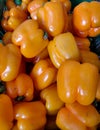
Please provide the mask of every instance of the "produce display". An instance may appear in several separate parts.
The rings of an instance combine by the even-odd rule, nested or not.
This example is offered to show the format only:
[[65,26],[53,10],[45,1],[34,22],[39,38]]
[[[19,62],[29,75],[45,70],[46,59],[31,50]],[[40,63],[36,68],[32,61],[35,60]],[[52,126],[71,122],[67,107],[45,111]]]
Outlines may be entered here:
[[0,130],[100,130],[100,2],[96,0],[28,0],[0,0]]

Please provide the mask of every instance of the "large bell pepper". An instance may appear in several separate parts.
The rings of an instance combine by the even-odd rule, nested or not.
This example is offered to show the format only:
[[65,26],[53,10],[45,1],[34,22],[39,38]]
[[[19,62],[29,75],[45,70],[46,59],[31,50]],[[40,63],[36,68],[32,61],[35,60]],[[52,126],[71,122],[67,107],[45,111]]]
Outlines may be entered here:
[[94,37],[98,35],[99,33],[100,35],[100,12],[99,14],[100,10],[100,2],[96,1],[92,1],[90,2],[83,2],[76,6],[73,11],[73,28],[75,32],[75,34],[81,37],[88,37],[86,36]]
[[59,110],[63,105],[64,107],[64,102],[61,101],[58,95],[57,90],[57,86],[55,82],[54,84],[53,84],[48,87],[44,89],[40,92],[40,96],[43,101],[45,104],[45,106],[47,110],[47,114],[50,115],[56,115]]
[[43,30],[39,28],[39,25],[37,21],[30,19],[28,19],[26,20],[13,31],[12,36],[12,41],[15,45],[19,46],[22,54],[23,55],[28,58],[32,58],[39,54],[48,44],[48,38],[46,34]]
[[0,45],[0,76],[1,80],[6,81],[10,81],[16,78],[16,77],[19,72],[19,70],[21,62],[22,57],[19,49],[16,45],[12,44],[8,44],[4,46],[1,44]]
[[13,114],[13,105],[11,100],[10,97],[5,94],[1,94],[0,97],[0,129],[3,130],[11,130],[11,129],[13,126],[14,115]]
[[92,130],[94,127],[94,130],[96,130],[97,125],[100,123],[100,115],[99,113],[94,106],[90,105],[85,106],[80,104],[81,103],[75,102],[71,104],[65,104],[65,107],[61,108],[58,112],[56,119],[56,123],[59,128],[64,130],[68,130],[66,129],[70,130],[74,129],[81,130]]
[[34,88],[35,86],[36,90],[41,90],[47,87],[56,81],[57,70],[53,65],[49,58],[48,59],[44,59],[37,62],[33,67],[31,71],[30,76],[32,77],[34,84]]
[[79,62],[72,60],[66,60],[61,66],[58,71],[57,76],[57,86],[58,96],[59,96],[61,100],[67,103],[72,103],[76,101],[83,105],[88,105],[92,103],[95,100],[97,89],[98,80],[99,76],[99,72],[98,68],[94,65],[90,63],[86,63],[80,64]]
[[18,130],[40,130],[38,129],[42,130],[43,126],[44,127],[46,123],[46,109],[44,105],[41,101],[33,101],[31,102],[21,102],[17,104],[14,105],[14,118],[17,122],[17,124]]
[[20,73],[14,80],[7,82],[6,83],[7,94],[13,99],[19,98],[22,97],[24,98],[24,101],[31,101],[33,99],[34,95],[34,87],[33,82],[30,76],[25,73]]
[[68,17],[67,12],[65,8],[61,2],[54,2],[50,1],[48,2],[47,2],[43,5],[45,6],[43,6],[38,9],[37,18],[38,21],[41,28],[42,28],[52,37],[53,37],[67,30],[68,24]]
[[58,35],[54,37],[54,39],[49,42],[48,47],[48,51],[50,58],[52,62],[56,68],[59,68],[64,61],[68,59],[72,59],[77,60],[79,61],[80,59],[80,55],[79,50],[74,37],[72,34],[73,33],[68,32],[67,33],[63,33]]

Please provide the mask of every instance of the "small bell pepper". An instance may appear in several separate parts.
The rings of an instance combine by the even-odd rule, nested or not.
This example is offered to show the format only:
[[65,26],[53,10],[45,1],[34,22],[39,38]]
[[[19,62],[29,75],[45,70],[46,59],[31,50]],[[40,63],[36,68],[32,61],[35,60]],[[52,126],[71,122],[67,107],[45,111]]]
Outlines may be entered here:
[[57,77],[57,87],[58,95],[62,101],[64,101],[66,103],[72,103],[76,101],[83,105],[88,105],[92,103],[95,99],[97,90],[97,86],[99,77],[99,72],[98,68],[94,65],[90,63],[84,63],[80,64],[78,61],[72,60],[66,60],[61,66],[58,70]]
[[40,96],[43,101],[45,104],[45,106],[47,110],[47,114],[50,115],[56,115],[59,110],[63,105],[64,107],[64,102],[61,101],[58,95],[57,90],[57,86],[55,82],[54,84],[53,84],[48,87],[44,89],[40,92]]
[[67,12],[65,8],[61,2],[56,2],[48,1],[50,2],[46,2],[43,6],[38,9],[37,15],[37,19],[41,28],[43,28],[43,30],[44,30],[48,33],[50,37],[53,37],[61,33],[66,31],[68,27],[68,17]]
[[8,28],[6,28],[5,23],[5,21],[9,28],[11,28],[13,30],[15,30],[21,23],[27,19],[28,15],[24,10],[22,10],[20,6],[17,6],[12,8],[7,12],[9,13],[8,17],[5,17],[5,14],[2,21],[2,26],[4,30],[8,30]]
[[81,103],[75,102],[71,104],[66,104],[65,106],[67,107],[69,111],[73,113],[77,118],[87,126],[90,127],[97,126],[100,122],[100,114],[99,113],[94,106],[90,104],[90,105],[85,106],[80,104]]
[[14,105],[14,118],[17,122],[17,124],[18,130],[36,130],[40,129],[40,130],[45,126],[46,122],[46,109],[44,105],[41,101],[33,101],[31,102],[21,102]]
[[32,19],[37,20],[37,15],[38,9],[44,5],[47,1],[48,0],[33,0],[28,4],[28,8],[27,6],[28,10],[28,12],[29,12]]
[[80,59],[80,55],[79,50],[74,37],[72,33],[69,32],[60,34],[59,35],[54,37],[54,39],[49,42],[48,47],[48,51],[50,58],[52,62],[56,68],[59,68],[64,61],[68,59],[72,59],[77,60],[79,61]]
[[59,128],[65,130],[70,130],[74,129],[81,130],[96,130],[97,125],[100,123],[100,114],[99,114],[94,106],[90,105],[85,106],[78,103],[79,102],[75,102],[71,104],[65,104],[65,107],[62,108],[58,111],[56,119],[56,123]]
[[39,61],[33,66],[33,67],[31,71],[30,76],[32,77],[34,84],[34,88],[35,86],[36,90],[41,90],[47,87],[56,81],[57,69],[55,68],[50,60],[51,59],[44,59]]
[[32,58],[39,54],[48,44],[48,38],[46,34],[43,30],[39,28],[39,25],[37,21],[30,19],[28,19],[26,20],[13,31],[12,36],[12,42],[16,45],[20,47],[20,50],[23,56],[27,58]]
[[22,97],[24,98],[24,101],[31,101],[33,99],[34,95],[34,87],[33,82],[30,76],[25,73],[20,73],[14,80],[7,82],[6,83],[6,87],[7,91],[6,89],[8,95],[13,99],[19,98]]
[[11,100],[10,97],[5,94],[0,94],[0,129],[3,130],[11,130],[11,129],[13,126],[14,115],[13,112],[13,105]]
[[21,62],[22,57],[19,49],[16,45],[12,44],[8,44],[4,46],[1,44],[0,45],[0,76],[1,80],[6,81],[10,81],[16,78],[16,77],[19,72],[19,70]]
[[86,50],[82,50],[80,51],[81,59],[81,63],[87,63],[85,62],[93,64],[98,67],[98,68],[100,72],[100,60],[97,54],[93,52]]
[[89,36],[90,37],[94,37],[100,34],[100,12],[99,14],[100,10],[100,2],[96,1],[86,2],[87,1],[83,2],[76,6],[73,11],[73,28],[76,34],[77,35],[81,37],[85,37]]

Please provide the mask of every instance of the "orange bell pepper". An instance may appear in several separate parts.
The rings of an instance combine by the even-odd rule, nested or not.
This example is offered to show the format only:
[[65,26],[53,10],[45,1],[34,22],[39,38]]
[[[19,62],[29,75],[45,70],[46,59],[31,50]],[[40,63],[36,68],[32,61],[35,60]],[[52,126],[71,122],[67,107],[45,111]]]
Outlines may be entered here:
[[64,104],[65,103],[61,101],[58,95],[57,90],[57,86],[55,82],[54,84],[53,84],[46,88],[41,91],[40,94],[41,99],[45,102],[45,106],[47,110],[47,114],[50,115],[56,115],[59,110]]
[[98,80],[99,76],[99,72],[98,68],[94,65],[90,63],[86,63],[80,64],[79,62],[72,60],[66,60],[61,66],[58,71],[57,76],[57,87],[58,95],[60,98],[60,99],[66,103],[72,103],[76,101],[83,105],[88,105],[92,103],[95,99],[96,95]]
[[32,19],[37,20],[37,15],[38,9],[44,5],[47,1],[48,0],[33,0],[28,4],[28,8],[27,6],[29,12]]
[[28,15],[24,10],[22,10],[20,6],[15,6],[17,7],[14,7],[7,11],[6,9],[4,16],[3,14],[3,18],[1,22],[2,22],[2,26],[5,31],[12,31],[16,29],[21,23],[27,19]]
[[17,126],[19,130],[36,130],[40,129],[40,130],[45,126],[46,122],[46,109],[44,105],[41,101],[33,101],[31,102],[21,102],[17,104],[14,105],[14,116],[16,121],[17,119]]
[[49,42],[48,47],[48,51],[50,58],[52,62],[56,68],[59,68],[63,62],[67,59],[71,59],[78,60],[79,62],[80,58],[80,55],[79,50],[74,37],[72,33],[69,32],[60,34],[59,35],[54,37],[54,39]]
[[30,19],[28,19],[26,20],[13,31],[12,36],[12,42],[16,45],[20,47],[20,52],[21,50],[22,55],[28,58],[32,58],[39,54],[48,44],[48,38],[42,29],[39,28],[39,25],[37,21]]
[[39,61],[33,66],[33,67],[31,71],[30,76],[32,77],[34,84],[34,88],[35,86],[36,90],[41,90],[47,87],[56,81],[57,69],[55,68],[50,60],[51,59],[44,59]]
[[13,99],[19,98],[22,97],[24,98],[24,101],[31,101],[33,99],[34,95],[34,87],[33,82],[30,76],[25,73],[21,73],[16,77],[17,78],[11,81],[7,82],[6,83],[7,94]]
[[13,114],[13,105],[11,99],[9,98],[10,97],[5,94],[1,94],[0,97],[0,129],[3,130],[11,130],[11,129],[13,126],[14,115]]
[[86,36],[94,37],[98,35],[99,33],[100,35],[100,12],[99,14],[100,10],[100,3],[97,1],[92,1],[90,2],[83,2],[76,6],[73,11],[73,28],[76,34],[77,35],[81,37],[88,37]]
[[4,46],[1,44],[0,45],[0,76],[1,80],[6,81],[10,81],[16,78],[16,77],[19,72],[20,65],[22,57],[19,49],[16,45],[12,44],[8,44]]
[[74,129],[77,130],[75,129],[80,130],[96,130],[97,125],[100,123],[100,114],[99,114],[94,106],[90,105],[85,106],[78,103],[79,102],[75,102],[71,104],[65,104],[65,107],[62,108],[58,111],[56,119],[56,123],[59,128],[63,130],[72,130]]
[[56,2],[48,1],[50,2],[46,2],[42,8],[41,6],[38,10],[37,15],[37,19],[41,28],[43,28],[43,30],[44,30],[52,37],[53,37],[61,33],[66,31],[68,26],[68,17],[67,12],[65,8],[61,2]]
[[87,128],[85,124],[83,123],[78,119],[77,118],[73,113],[69,111],[66,107],[63,107],[58,111],[56,119],[56,123],[59,129],[60,128],[62,130],[75,130],[73,129],[78,130],[87,130]]
[[94,106],[90,104],[90,105],[85,106],[80,104],[81,103],[75,102],[71,104],[66,104],[66,106],[68,109],[70,111],[82,122],[87,126],[90,127],[97,126],[100,122],[100,114],[99,113]]

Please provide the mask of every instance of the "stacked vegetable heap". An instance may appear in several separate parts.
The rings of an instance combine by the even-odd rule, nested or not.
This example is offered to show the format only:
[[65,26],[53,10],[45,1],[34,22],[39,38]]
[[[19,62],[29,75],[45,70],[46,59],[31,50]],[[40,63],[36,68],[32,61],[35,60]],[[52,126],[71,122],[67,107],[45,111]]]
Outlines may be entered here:
[[1,19],[0,24],[0,130],[75,130],[95,130],[100,129],[100,58],[99,60],[100,52],[100,5],[99,1],[89,0],[86,1],[82,0],[77,1],[67,0],[1,0],[0,7],[0,15]]

